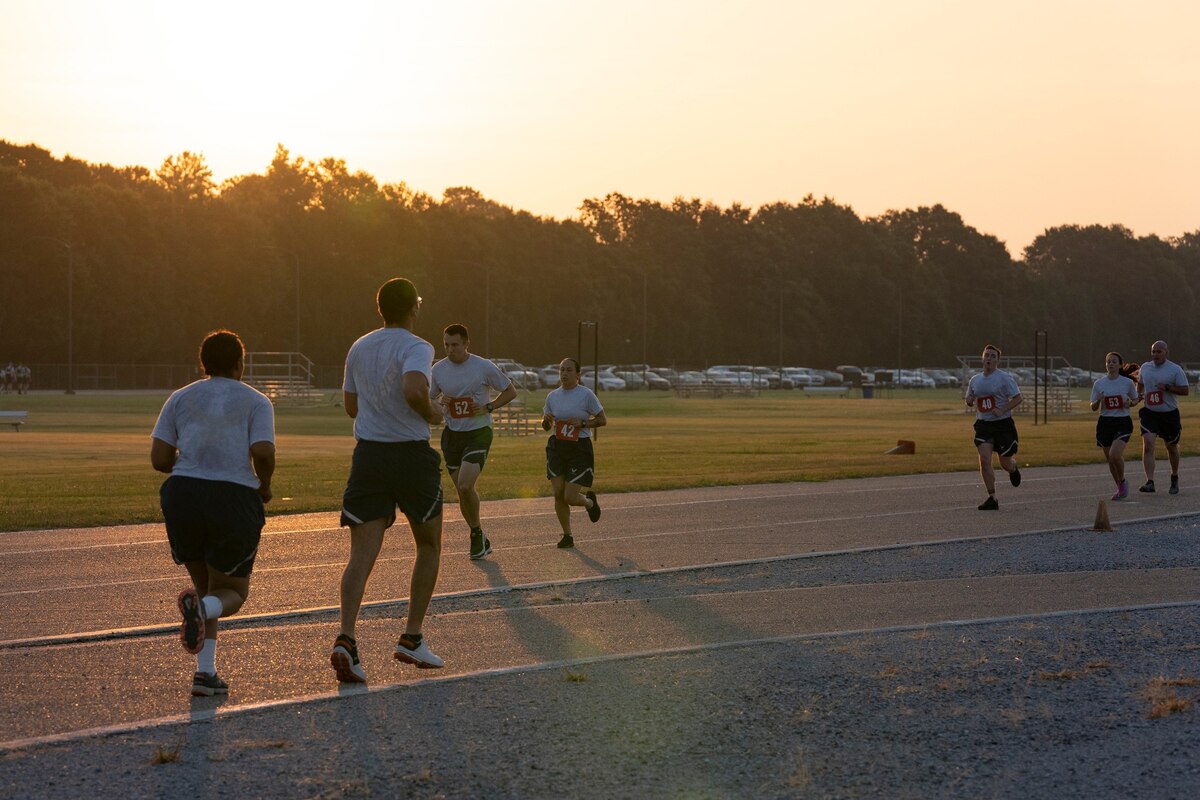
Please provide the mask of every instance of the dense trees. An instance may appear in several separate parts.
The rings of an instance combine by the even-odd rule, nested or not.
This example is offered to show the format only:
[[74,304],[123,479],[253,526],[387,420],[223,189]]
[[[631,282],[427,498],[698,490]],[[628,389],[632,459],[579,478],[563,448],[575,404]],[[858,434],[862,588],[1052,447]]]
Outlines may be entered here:
[[348,169],[341,159],[306,160],[279,146],[264,173],[238,177],[216,187],[202,155],[184,151],[153,171],[57,159],[38,147],[0,144],[0,359],[61,364],[66,352],[68,271],[72,272],[76,363],[186,363],[205,330],[224,325],[242,332],[252,350],[293,349],[298,280],[301,349],[318,363],[337,367],[352,339],[377,325],[372,297],[380,281],[397,274],[412,277],[425,297],[419,333],[436,340],[443,325],[458,320],[472,327],[476,350],[542,364],[574,351],[578,320],[599,321],[603,360],[697,365],[722,362],[944,365],[992,340],[1014,353],[1030,351],[1034,329],[1049,329],[1054,350],[1077,364],[1098,367],[1104,350],[1117,348],[1139,357],[1153,338],[1166,337],[1186,361],[1196,334],[1194,303],[1200,288],[1200,230],[1177,239],[1139,238],[1120,225],[1048,228],[1015,261],[997,238],[976,230],[943,206],[893,211],[867,220],[827,197],[748,208],[680,198],[669,204],[616,194],[583,200],[577,220],[542,218],[496,203],[469,187],[450,188],[440,199]]

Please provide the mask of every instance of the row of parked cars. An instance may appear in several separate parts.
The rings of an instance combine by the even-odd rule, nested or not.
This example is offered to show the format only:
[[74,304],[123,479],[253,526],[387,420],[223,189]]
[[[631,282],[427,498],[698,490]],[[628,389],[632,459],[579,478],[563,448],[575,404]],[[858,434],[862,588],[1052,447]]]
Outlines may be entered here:
[[[699,386],[738,387],[753,389],[801,389],[807,386],[836,386],[884,383],[907,388],[958,387],[961,381],[954,371],[944,369],[896,370],[839,366],[834,370],[794,367],[739,365],[716,365],[703,370],[682,370],[638,364],[620,365],[600,364],[598,377],[593,367],[584,367],[582,381],[589,387],[598,380],[600,390],[666,390]],[[527,390],[556,387],[559,382],[558,364],[532,368],[510,359],[492,359],[512,379],[515,386]]]
[[[700,386],[739,387],[754,389],[801,389],[807,386],[836,386],[869,384],[902,388],[957,388],[962,385],[961,370],[936,368],[904,369],[843,365],[831,370],[796,367],[738,365],[716,365],[703,370],[682,370],[638,364],[622,365],[599,365],[599,389],[608,391],[649,389],[662,390]],[[533,369],[510,359],[493,359],[518,387],[524,389],[553,388],[559,384],[558,365],[553,363]],[[1105,374],[1076,367],[1064,367],[1037,373],[1036,380],[1041,385],[1072,387],[1088,387]],[[1030,368],[1008,368],[1022,386],[1033,386],[1036,372]],[[596,379],[593,367],[584,367],[583,382],[590,388]],[[1200,371],[1186,370],[1189,382],[1200,380]]]

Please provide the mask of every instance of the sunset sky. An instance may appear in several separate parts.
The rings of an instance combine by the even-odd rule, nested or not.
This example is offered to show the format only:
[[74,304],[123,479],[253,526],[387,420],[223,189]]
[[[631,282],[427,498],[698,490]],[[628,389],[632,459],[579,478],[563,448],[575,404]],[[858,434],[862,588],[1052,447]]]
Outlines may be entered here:
[[1044,228],[1061,224],[1123,223],[1139,235],[1173,236],[1200,229],[1200,2],[1012,0],[1002,3],[941,0],[688,0],[359,2],[120,0],[0,0],[0,138],[91,161],[156,168],[170,154],[202,151],[217,180],[266,170],[278,142],[304,158],[339,157],[354,169],[437,196],[448,186],[468,185],[502,204],[558,218],[575,216],[582,200],[614,192],[666,201],[678,195],[751,206],[827,195],[865,215],[941,202],[975,227],[1003,239],[1015,257]]

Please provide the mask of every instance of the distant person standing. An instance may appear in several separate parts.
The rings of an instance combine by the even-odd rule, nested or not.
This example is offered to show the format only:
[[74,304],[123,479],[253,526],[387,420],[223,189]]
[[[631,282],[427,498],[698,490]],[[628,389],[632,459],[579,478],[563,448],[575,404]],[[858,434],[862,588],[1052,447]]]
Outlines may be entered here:
[[182,616],[181,639],[184,649],[198,658],[190,693],[196,697],[228,693],[228,685],[218,677],[215,665],[217,619],[236,613],[245,601],[265,519],[264,504],[272,499],[271,481],[275,466],[273,406],[267,397],[240,381],[244,364],[244,347],[238,335],[226,329],[210,332],[201,343],[200,360],[206,377],[174,392],[164,404],[152,433],[151,462],[156,471],[171,474],[160,489],[160,499],[173,559],[187,568],[194,587],[183,590],[176,600]]
[[982,351],[983,372],[972,376],[968,384],[965,400],[968,407],[974,407],[976,411],[974,442],[978,452],[980,473],[989,497],[979,506],[979,510],[998,510],[999,506],[995,496],[995,478],[992,460],[993,452],[998,456],[1001,467],[1008,473],[1011,485],[1015,487],[1020,486],[1021,476],[1015,458],[1018,448],[1017,432],[1011,413],[1023,400],[1015,379],[1007,373],[998,369],[1001,350],[990,343]]
[[1176,396],[1189,395],[1189,386],[1185,373],[1179,365],[1166,359],[1169,351],[1166,342],[1158,339],[1151,347],[1152,360],[1144,363],[1139,370],[1138,389],[1146,404],[1138,413],[1143,444],[1143,463],[1146,479],[1139,491],[1145,493],[1155,493],[1155,443],[1157,437],[1162,437],[1166,445],[1171,471],[1169,494],[1178,494],[1179,443],[1182,429]]
[[351,347],[346,360],[343,392],[345,411],[354,421],[355,448],[341,512],[341,525],[350,527],[350,556],[340,584],[340,629],[329,660],[340,682],[365,683],[367,677],[359,659],[355,631],[365,587],[382,546],[386,530],[395,523],[397,506],[407,519],[416,545],[406,625],[393,654],[396,659],[424,668],[443,667],[443,660],[432,652],[422,634],[422,625],[436,584],[440,562],[443,505],[439,454],[429,445],[430,425],[441,421],[441,415],[430,402],[430,382],[434,347],[412,333],[422,302],[410,280],[395,277],[381,285],[375,301],[385,325],[359,338]]
[[30,367],[22,363],[17,366],[18,394],[27,395],[31,384],[31,376],[32,372]]
[[1111,473],[1116,485],[1116,491],[1111,499],[1115,501],[1125,500],[1128,496],[1128,486],[1124,473],[1124,450],[1134,430],[1129,410],[1140,401],[1136,385],[1129,375],[1138,369],[1133,365],[1123,365],[1120,353],[1110,352],[1105,357],[1106,375],[1095,382],[1091,394],[1091,410],[1100,412],[1096,427],[1096,444],[1102,448]]
[[[469,332],[463,324],[452,324],[444,329],[443,340],[446,356],[432,367],[430,396],[443,410],[446,426],[441,433],[441,450],[458,495],[460,512],[470,528],[470,560],[482,559],[492,552],[491,542],[481,529],[480,498],[475,486],[485,464],[493,438],[491,413],[516,398],[516,390],[511,381],[492,361],[469,353]],[[493,400],[490,396],[492,388],[500,393]]]
[[605,413],[596,395],[580,382],[580,366],[574,359],[566,358],[559,365],[560,386],[549,393],[545,401],[542,425],[544,430],[552,432],[546,444],[547,477],[552,483],[555,501],[555,511],[563,533],[557,547],[570,548],[574,546],[570,517],[571,506],[584,507],[592,523],[599,521],[601,512],[595,492],[583,488],[592,486],[594,477],[594,454],[591,430],[607,425]]

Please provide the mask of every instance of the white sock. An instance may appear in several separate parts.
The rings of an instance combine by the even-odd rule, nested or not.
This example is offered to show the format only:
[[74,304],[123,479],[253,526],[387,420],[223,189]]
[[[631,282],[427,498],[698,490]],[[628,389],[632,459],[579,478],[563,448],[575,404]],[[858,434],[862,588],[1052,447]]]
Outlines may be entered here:
[[213,595],[207,595],[200,601],[203,605],[206,620],[214,620],[219,618],[223,612],[223,605],[220,599]]
[[205,638],[203,647],[197,655],[197,667],[196,671],[211,674],[216,674],[215,664],[216,639]]

